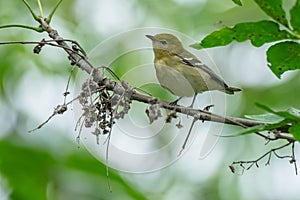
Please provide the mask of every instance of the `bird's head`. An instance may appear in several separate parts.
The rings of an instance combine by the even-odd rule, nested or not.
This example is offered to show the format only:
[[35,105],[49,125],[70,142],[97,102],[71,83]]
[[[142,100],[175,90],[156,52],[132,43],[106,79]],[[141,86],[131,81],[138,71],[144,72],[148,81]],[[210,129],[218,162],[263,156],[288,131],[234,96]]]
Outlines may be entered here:
[[145,35],[152,41],[152,45],[155,53],[171,52],[176,53],[180,53],[180,52],[183,48],[181,43],[178,38],[171,34],[163,33],[161,34],[157,34],[153,36],[151,35]]

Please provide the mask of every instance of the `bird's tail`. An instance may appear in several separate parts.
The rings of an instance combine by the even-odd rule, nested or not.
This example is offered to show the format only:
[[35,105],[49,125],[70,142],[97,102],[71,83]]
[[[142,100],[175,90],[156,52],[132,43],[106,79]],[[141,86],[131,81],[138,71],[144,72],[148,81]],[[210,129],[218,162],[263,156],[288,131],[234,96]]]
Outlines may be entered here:
[[232,87],[229,87],[225,88],[225,93],[230,94],[234,94],[234,92],[238,92],[242,90],[241,89]]

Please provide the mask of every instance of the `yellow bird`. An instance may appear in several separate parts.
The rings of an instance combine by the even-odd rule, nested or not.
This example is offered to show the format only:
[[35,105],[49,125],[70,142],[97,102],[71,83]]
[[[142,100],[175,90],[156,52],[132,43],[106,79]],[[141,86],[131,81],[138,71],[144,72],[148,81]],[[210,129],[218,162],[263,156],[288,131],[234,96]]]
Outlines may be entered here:
[[181,43],[178,38],[171,34],[162,33],[153,36],[151,35],[147,35],[145,36],[152,40],[152,44],[155,57],[154,60],[154,64],[156,72],[156,75],[161,86],[167,89],[172,93],[180,98],[173,102],[171,102],[175,104],[183,97],[187,97],[194,96],[191,106],[192,107],[194,103],[196,97],[198,93],[213,90],[218,90],[224,92],[228,94],[233,94],[236,92],[241,91],[241,89],[233,87],[229,87],[214,71],[209,68],[204,64],[194,55],[188,51],[184,49]]

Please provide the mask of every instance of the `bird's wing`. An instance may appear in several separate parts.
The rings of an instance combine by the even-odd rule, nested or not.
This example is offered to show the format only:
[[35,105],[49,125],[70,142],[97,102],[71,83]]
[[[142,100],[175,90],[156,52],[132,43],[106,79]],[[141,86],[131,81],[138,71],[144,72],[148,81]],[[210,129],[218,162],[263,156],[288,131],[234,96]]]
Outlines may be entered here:
[[209,68],[203,63],[195,56],[187,51],[185,51],[180,54],[176,54],[181,60],[183,63],[189,65],[189,66],[198,68],[202,70],[208,74],[209,74],[211,78],[217,82],[218,82],[223,85],[226,89],[228,86],[214,71]]

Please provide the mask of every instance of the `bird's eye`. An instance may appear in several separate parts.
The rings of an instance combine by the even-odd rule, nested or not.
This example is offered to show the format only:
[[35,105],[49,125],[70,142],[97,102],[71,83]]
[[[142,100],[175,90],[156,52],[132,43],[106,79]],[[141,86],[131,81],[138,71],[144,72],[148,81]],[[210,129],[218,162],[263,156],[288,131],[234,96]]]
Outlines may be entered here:
[[167,43],[167,41],[165,40],[161,40],[160,43],[164,45],[168,44]]

